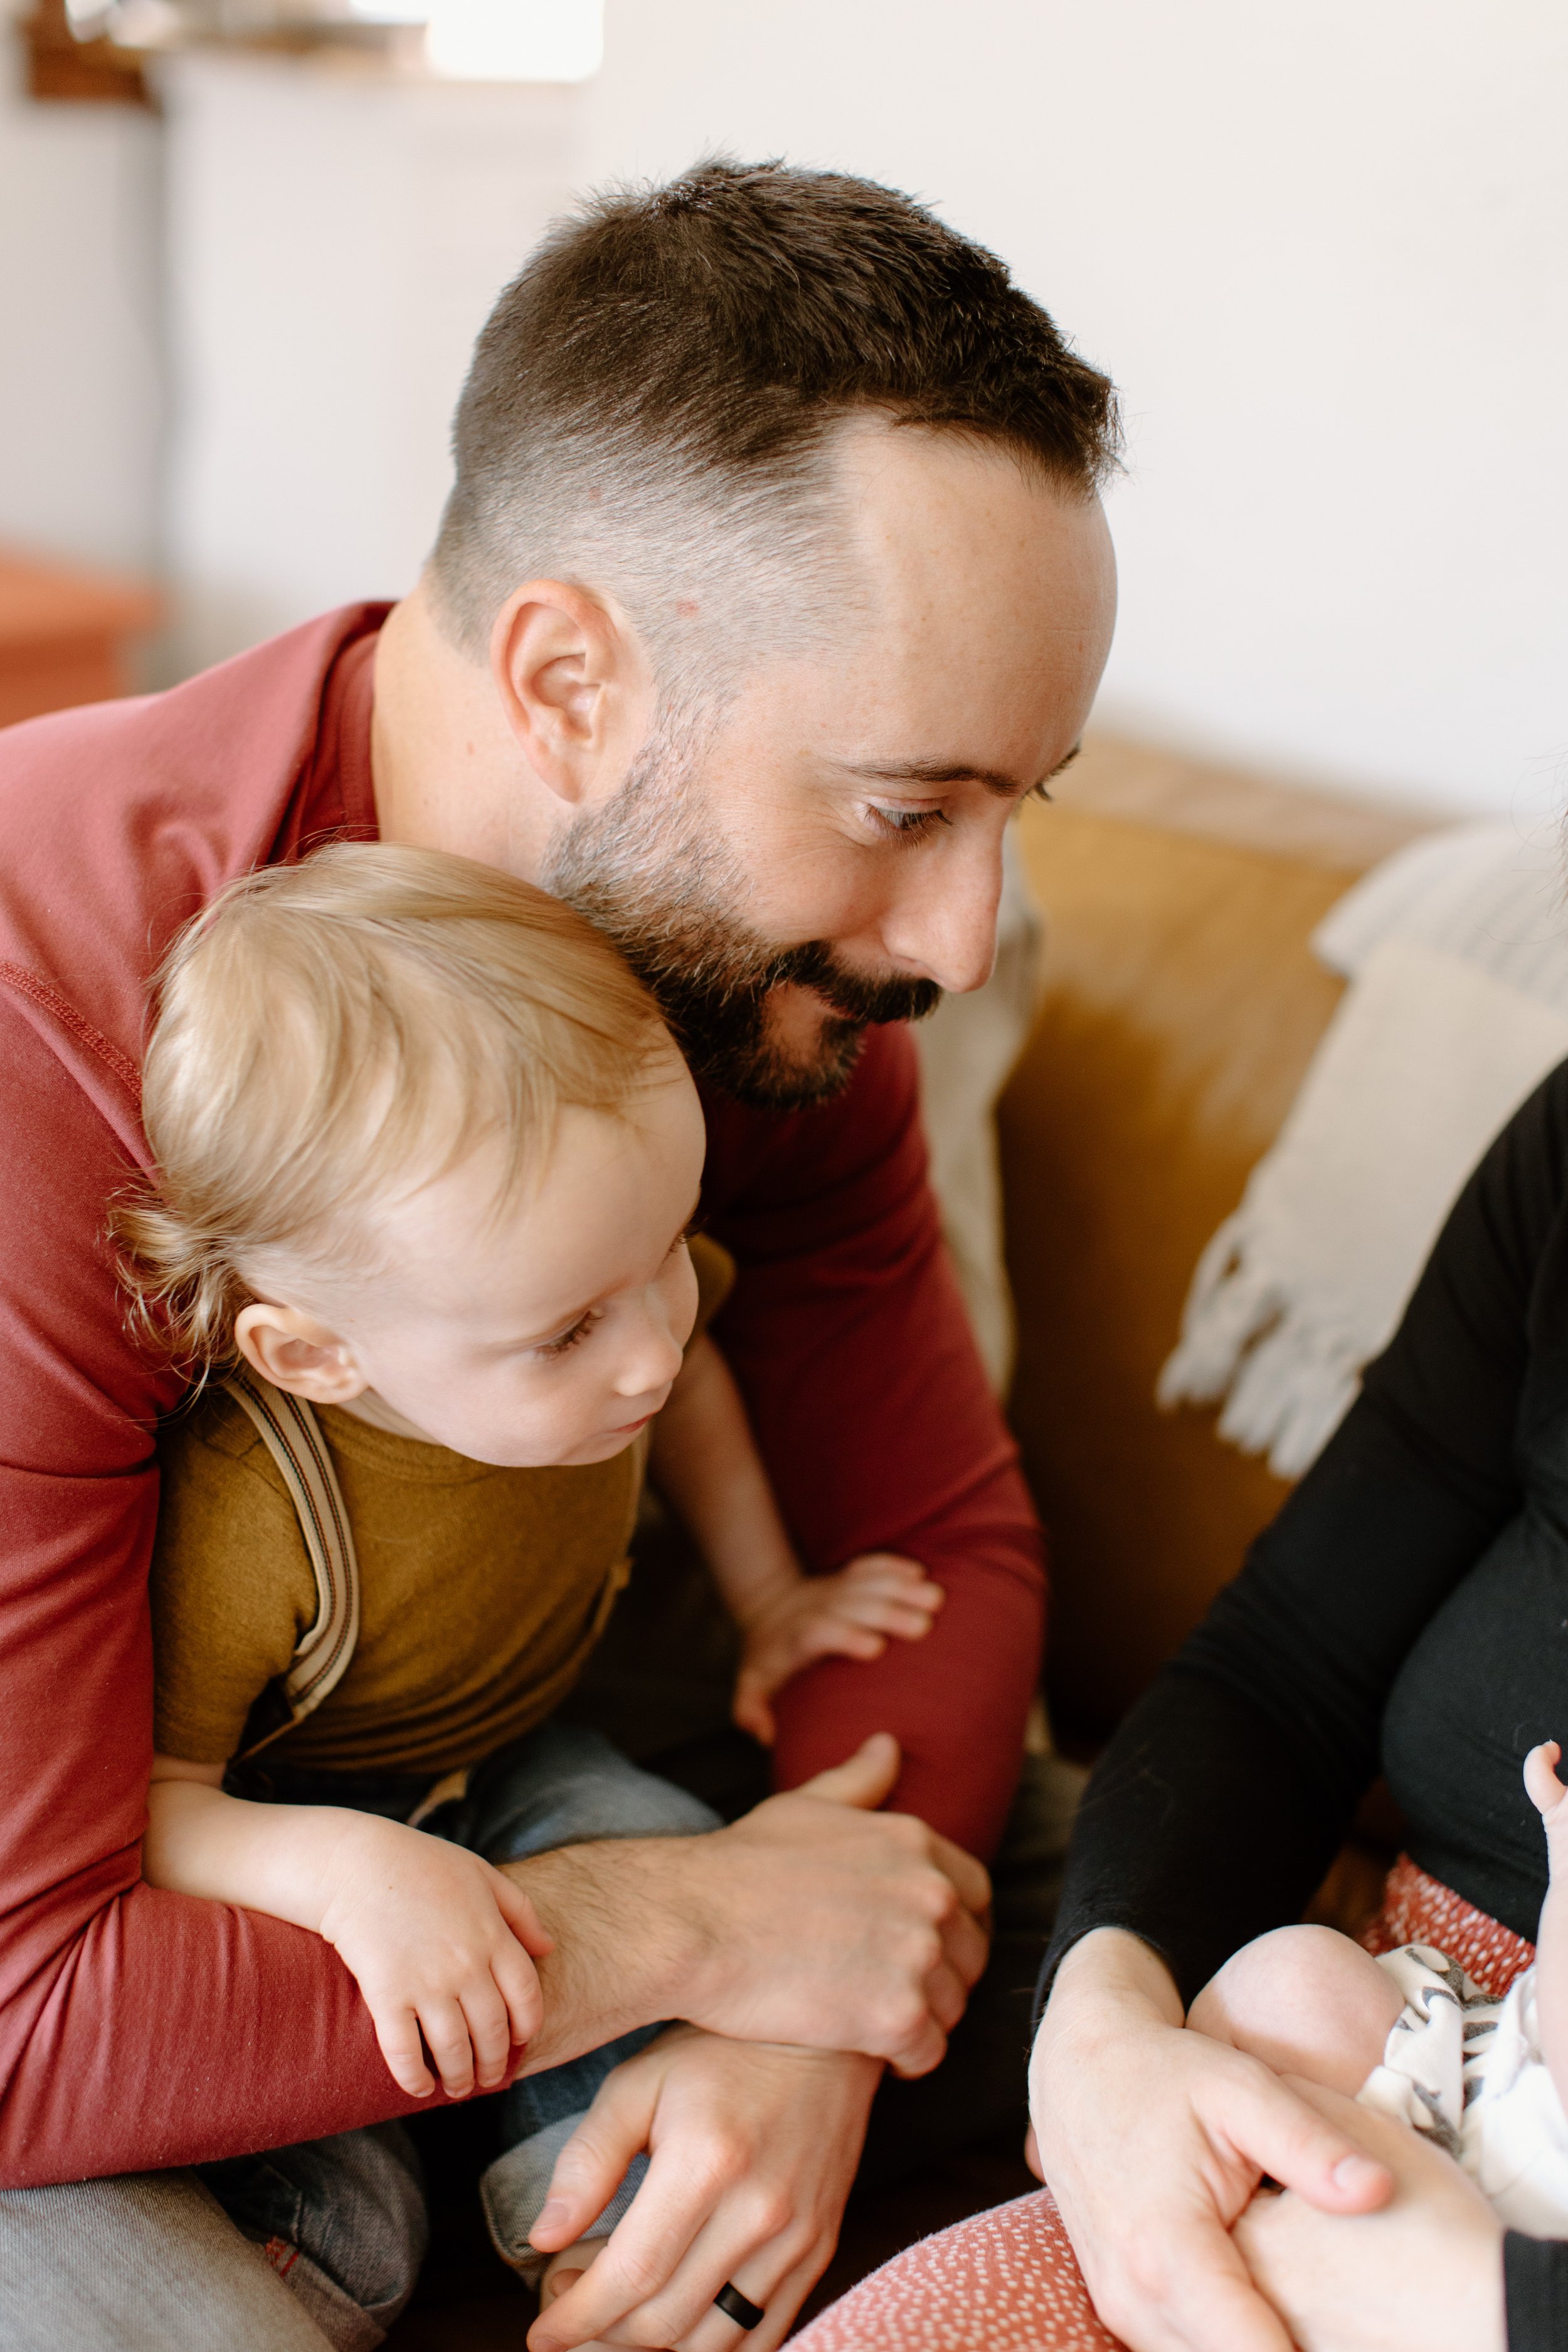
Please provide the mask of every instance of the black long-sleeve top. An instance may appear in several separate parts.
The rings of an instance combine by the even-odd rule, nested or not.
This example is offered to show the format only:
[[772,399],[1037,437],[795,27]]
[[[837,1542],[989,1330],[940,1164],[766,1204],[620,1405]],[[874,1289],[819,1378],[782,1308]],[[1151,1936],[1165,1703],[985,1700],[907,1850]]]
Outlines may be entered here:
[[[1543,1738],[1568,1743],[1568,1063],[1524,1105],[1489,1152],[1455,1206],[1391,1346],[1373,1366],[1345,1422],[1200,1626],[1119,1729],[1085,1792],[1041,1995],[1065,1950],[1096,1927],[1130,1929],[1164,1957],[1187,2003],[1230,1953],[1258,1934],[1300,1916],[1380,1769],[1405,1816],[1413,1860],[1475,1906],[1533,1941],[1547,1883],[1546,1840],[1521,1779],[1523,1755]],[[1568,2243],[1509,2237],[1506,2265],[1510,2352],[1563,2352],[1568,2346]]]

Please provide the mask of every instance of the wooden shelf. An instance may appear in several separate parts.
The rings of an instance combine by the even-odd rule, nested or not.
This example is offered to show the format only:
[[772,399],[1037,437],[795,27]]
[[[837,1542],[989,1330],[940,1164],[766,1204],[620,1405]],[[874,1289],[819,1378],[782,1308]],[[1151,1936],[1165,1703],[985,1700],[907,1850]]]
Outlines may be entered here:
[[162,598],[149,584],[62,566],[0,549],[0,727],[57,709],[121,696],[130,687],[124,661],[129,641],[154,628],[163,614]]
[[27,53],[27,94],[35,100],[150,106],[152,102],[139,52],[122,48],[104,38],[79,42],[72,33],[63,0],[37,0],[37,5],[17,26]]

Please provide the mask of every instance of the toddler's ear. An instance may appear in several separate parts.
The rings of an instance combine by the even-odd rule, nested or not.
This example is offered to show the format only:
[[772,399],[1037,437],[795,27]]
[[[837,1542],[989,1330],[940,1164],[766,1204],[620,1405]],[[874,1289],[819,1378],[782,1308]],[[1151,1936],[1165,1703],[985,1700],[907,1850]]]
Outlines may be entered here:
[[257,1301],[242,1309],[235,1323],[236,1343],[250,1367],[275,1386],[316,1403],[345,1403],[363,1393],[367,1384],[349,1344],[311,1318],[295,1309]]
[[1559,1778],[1555,1769],[1562,1752],[1558,1743],[1549,1739],[1529,1752],[1524,1761],[1523,1773],[1527,1792],[1545,1821],[1550,1822],[1568,1796],[1568,1790]]

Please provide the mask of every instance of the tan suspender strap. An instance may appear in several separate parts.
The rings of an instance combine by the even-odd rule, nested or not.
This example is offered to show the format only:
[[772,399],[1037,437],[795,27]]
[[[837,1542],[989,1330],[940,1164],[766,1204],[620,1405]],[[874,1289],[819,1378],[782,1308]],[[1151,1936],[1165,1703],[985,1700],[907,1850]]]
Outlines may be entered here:
[[252,1753],[318,1707],[342,1678],[353,1657],[360,1628],[360,1578],[350,1524],[333,1464],[311,1406],[242,1367],[222,1384],[249,1417],[279,1467],[297,1513],[317,1584],[320,1605],[315,1622],[300,1639],[281,1685],[286,1717],[245,1752]]

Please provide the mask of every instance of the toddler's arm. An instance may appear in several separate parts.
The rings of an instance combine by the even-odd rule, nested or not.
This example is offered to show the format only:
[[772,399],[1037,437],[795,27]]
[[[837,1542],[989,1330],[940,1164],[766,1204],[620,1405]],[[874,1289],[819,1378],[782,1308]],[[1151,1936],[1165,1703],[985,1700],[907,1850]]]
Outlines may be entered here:
[[814,1658],[832,1654],[869,1660],[881,1654],[889,1635],[914,1641],[926,1634],[945,1594],[917,1563],[889,1553],[863,1555],[832,1576],[806,1577],[795,1558],[730,1370],[713,1342],[704,1337],[690,1350],[669,1399],[651,1431],[651,1468],[656,1482],[695,1538],[743,1635],[743,1651],[733,1706],[734,1720],[767,1745],[774,1736],[770,1695]]
[[435,2088],[421,2049],[421,2032],[449,2096],[493,2087],[503,2079],[512,2046],[531,2041],[542,2022],[542,1999],[532,1960],[552,1948],[531,1906],[509,1877],[466,1850],[405,1825],[344,1808],[257,1803],[230,1797],[218,1787],[225,1768],[162,1757],[154,1759],[142,1875],[153,1885],[257,1910],[316,1932],[332,1944],[359,1983],[391,2074],[405,2091],[424,2097]]
[[1542,2052],[1560,2098],[1568,2107],[1568,1794],[1555,1769],[1562,1756],[1558,1743],[1550,1740],[1530,1751],[1523,1767],[1526,1790],[1541,1814],[1548,1845],[1550,1882],[1538,1928],[1536,1967],[1536,2011]]

